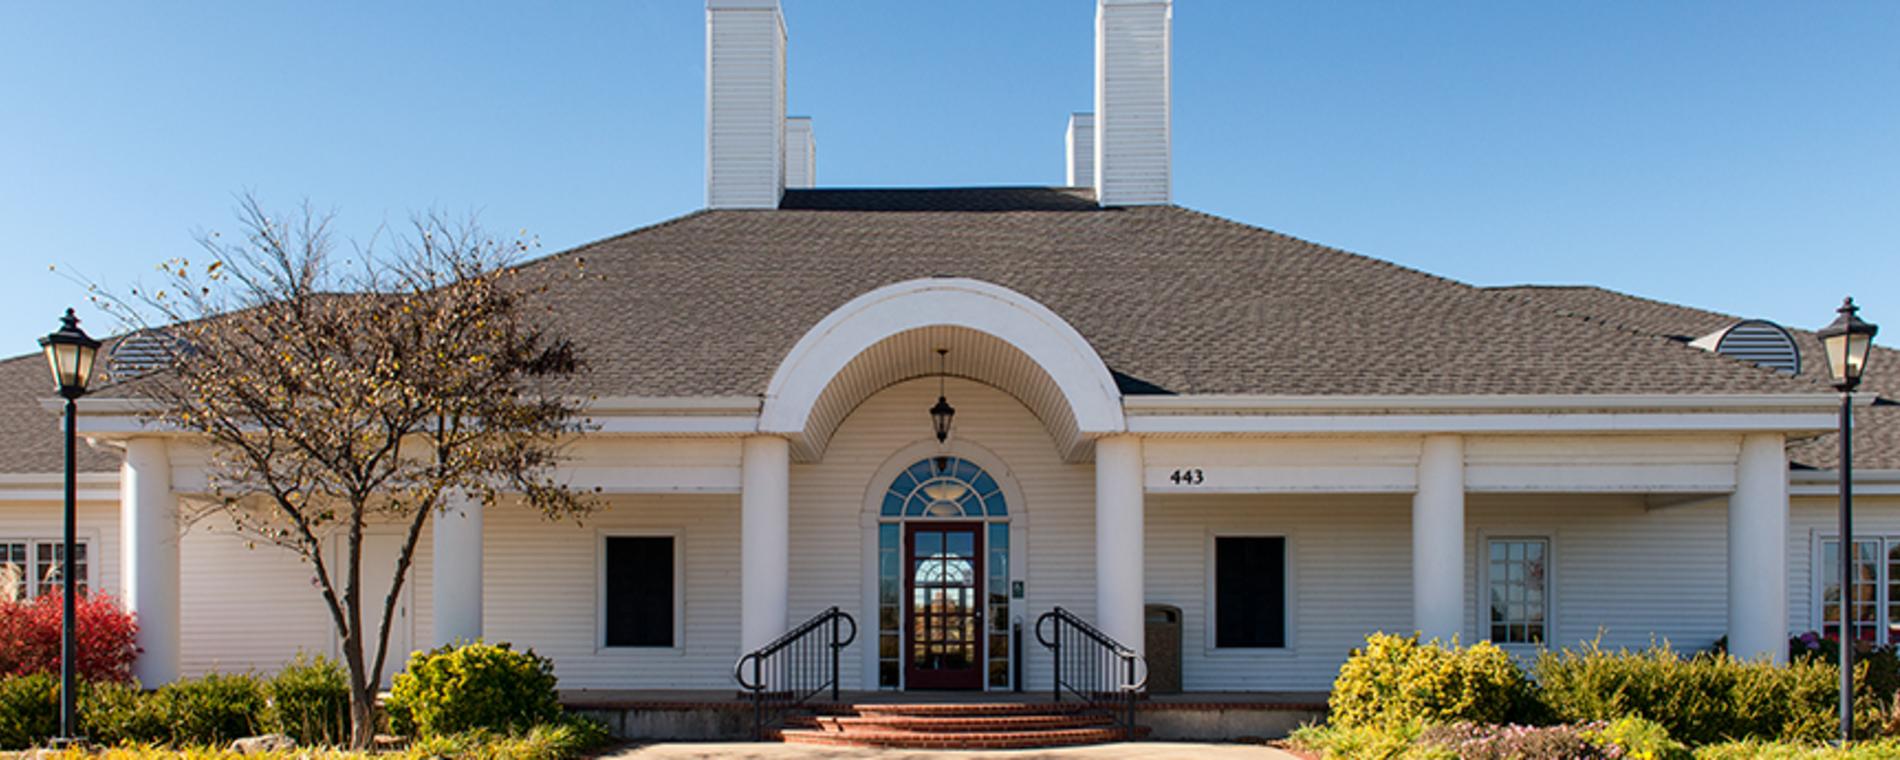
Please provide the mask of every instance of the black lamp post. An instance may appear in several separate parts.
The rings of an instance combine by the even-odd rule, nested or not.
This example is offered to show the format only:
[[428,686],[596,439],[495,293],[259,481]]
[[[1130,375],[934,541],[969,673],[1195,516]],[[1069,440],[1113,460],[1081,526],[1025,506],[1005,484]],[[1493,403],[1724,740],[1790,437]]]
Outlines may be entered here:
[[1853,662],[1856,639],[1853,618],[1853,589],[1856,552],[1852,529],[1852,396],[1862,377],[1877,326],[1862,321],[1856,315],[1858,310],[1850,296],[1838,310],[1839,316],[1828,326],[1816,333],[1823,343],[1833,385],[1841,394],[1839,425],[1839,484],[1840,580],[1840,685],[1839,706],[1840,736],[1843,744],[1851,741],[1853,734]]
[[60,570],[63,583],[63,593],[60,708],[61,712],[60,734],[57,743],[63,746],[77,743],[76,709],[76,496],[75,451],[76,400],[86,393],[100,342],[90,337],[80,328],[73,310],[69,308],[62,320],[60,329],[40,339],[59,393],[66,400],[64,412],[64,535]]

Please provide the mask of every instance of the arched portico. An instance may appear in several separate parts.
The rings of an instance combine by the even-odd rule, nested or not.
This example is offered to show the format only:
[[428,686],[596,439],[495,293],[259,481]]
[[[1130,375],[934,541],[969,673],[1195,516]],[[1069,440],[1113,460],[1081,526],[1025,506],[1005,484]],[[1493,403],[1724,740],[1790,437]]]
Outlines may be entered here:
[[[945,373],[987,384],[1021,401],[1038,419],[1062,461],[1081,462],[1095,455],[1099,444],[1109,470],[1098,457],[1096,499],[1097,613],[1104,630],[1130,646],[1141,648],[1142,554],[1141,458],[1138,440],[1126,434],[1121,395],[1105,363],[1081,334],[1054,312],[1024,295],[997,285],[966,278],[928,278],[897,283],[868,292],[842,305],[806,332],[781,362],[767,386],[757,436],[748,440],[743,458],[742,539],[742,619],[748,649],[786,626],[788,470],[792,461],[820,462],[834,433],[852,411],[881,390],[901,382],[939,373],[938,349],[949,349]],[[998,541],[1021,526],[1014,520],[999,530]],[[895,463],[916,452],[891,452]]]
[[1026,296],[1001,286],[966,278],[927,278],[888,285],[850,300],[812,327],[782,360],[766,389],[759,432],[787,437],[797,460],[812,461],[821,458],[830,436],[854,406],[884,386],[937,372],[936,348],[949,348],[949,373],[993,384],[1020,399],[1040,417],[1066,459],[1077,462],[1088,456],[1092,439],[1125,431],[1120,394],[1105,364],[1085,339],[1058,315]]

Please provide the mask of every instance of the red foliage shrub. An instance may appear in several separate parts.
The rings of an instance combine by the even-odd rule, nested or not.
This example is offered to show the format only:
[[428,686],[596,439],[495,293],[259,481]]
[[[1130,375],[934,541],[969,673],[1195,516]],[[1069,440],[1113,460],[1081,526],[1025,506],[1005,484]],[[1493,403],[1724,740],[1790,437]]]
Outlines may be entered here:
[[[131,679],[131,667],[139,651],[134,640],[137,628],[134,614],[124,610],[108,595],[94,594],[80,599],[76,605],[77,637],[77,675],[84,681],[126,682]],[[46,594],[29,601],[0,601],[0,677],[40,673],[58,674],[60,667],[62,603],[59,594]]]

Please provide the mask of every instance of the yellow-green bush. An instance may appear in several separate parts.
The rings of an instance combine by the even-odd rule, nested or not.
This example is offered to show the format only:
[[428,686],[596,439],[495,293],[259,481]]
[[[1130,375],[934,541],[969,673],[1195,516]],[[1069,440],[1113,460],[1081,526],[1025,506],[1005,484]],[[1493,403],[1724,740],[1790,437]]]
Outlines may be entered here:
[[531,652],[515,652],[506,644],[492,645],[478,642],[459,646],[445,646],[429,652],[418,651],[411,656],[405,672],[396,675],[385,705],[394,731],[424,739],[477,731],[517,735],[545,724],[553,724],[562,716],[552,662]]
[[1455,640],[1448,645],[1418,642],[1418,638],[1375,633],[1342,665],[1329,701],[1329,722],[1340,727],[1375,726],[1407,722],[1442,723],[1454,722],[1503,723],[1522,720],[1534,706],[1530,682],[1507,653],[1487,641],[1461,648]]
[[[1803,659],[1785,666],[1740,660],[1719,652],[1684,656],[1664,645],[1640,651],[1608,651],[1593,643],[1579,649],[1544,653],[1533,668],[1539,699],[1553,719],[1572,722],[1607,721],[1634,715],[1664,725],[1670,736],[1694,746],[1737,740],[1825,741],[1839,730],[1836,718],[1837,668],[1813,659]],[[1863,686],[1857,701],[1862,718],[1856,722],[1870,731],[1880,724],[1881,702],[1866,690],[1865,678],[1856,680]]]

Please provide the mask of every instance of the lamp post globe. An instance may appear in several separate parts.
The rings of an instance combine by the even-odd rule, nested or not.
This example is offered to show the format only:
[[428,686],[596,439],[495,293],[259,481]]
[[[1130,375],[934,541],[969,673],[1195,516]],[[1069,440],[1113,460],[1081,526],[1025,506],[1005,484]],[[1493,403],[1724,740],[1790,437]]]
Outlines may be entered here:
[[39,340],[49,364],[56,390],[66,400],[64,412],[64,530],[60,574],[62,582],[62,621],[60,711],[60,733],[56,743],[64,747],[78,743],[76,712],[76,593],[76,478],[75,473],[76,401],[87,392],[101,342],[88,336],[79,326],[74,311],[69,308],[61,320],[61,328]]
[[1823,344],[1832,383],[1841,394],[1838,430],[1839,446],[1839,542],[1840,552],[1839,659],[1840,681],[1839,708],[1840,740],[1845,745],[1853,738],[1853,661],[1858,640],[1853,619],[1857,608],[1854,585],[1855,566],[1858,552],[1853,533],[1852,502],[1852,396],[1864,373],[1877,327],[1858,318],[1858,310],[1851,297],[1844,300],[1835,321],[1816,332]]
[[1863,321],[1857,317],[1858,308],[1850,296],[1837,311],[1838,316],[1832,323],[1816,332],[1823,344],[1832,382],[1839,391],[1850,392],[1859,385],[1871,352],[1872,340],[1878,330],[1877,326]]

